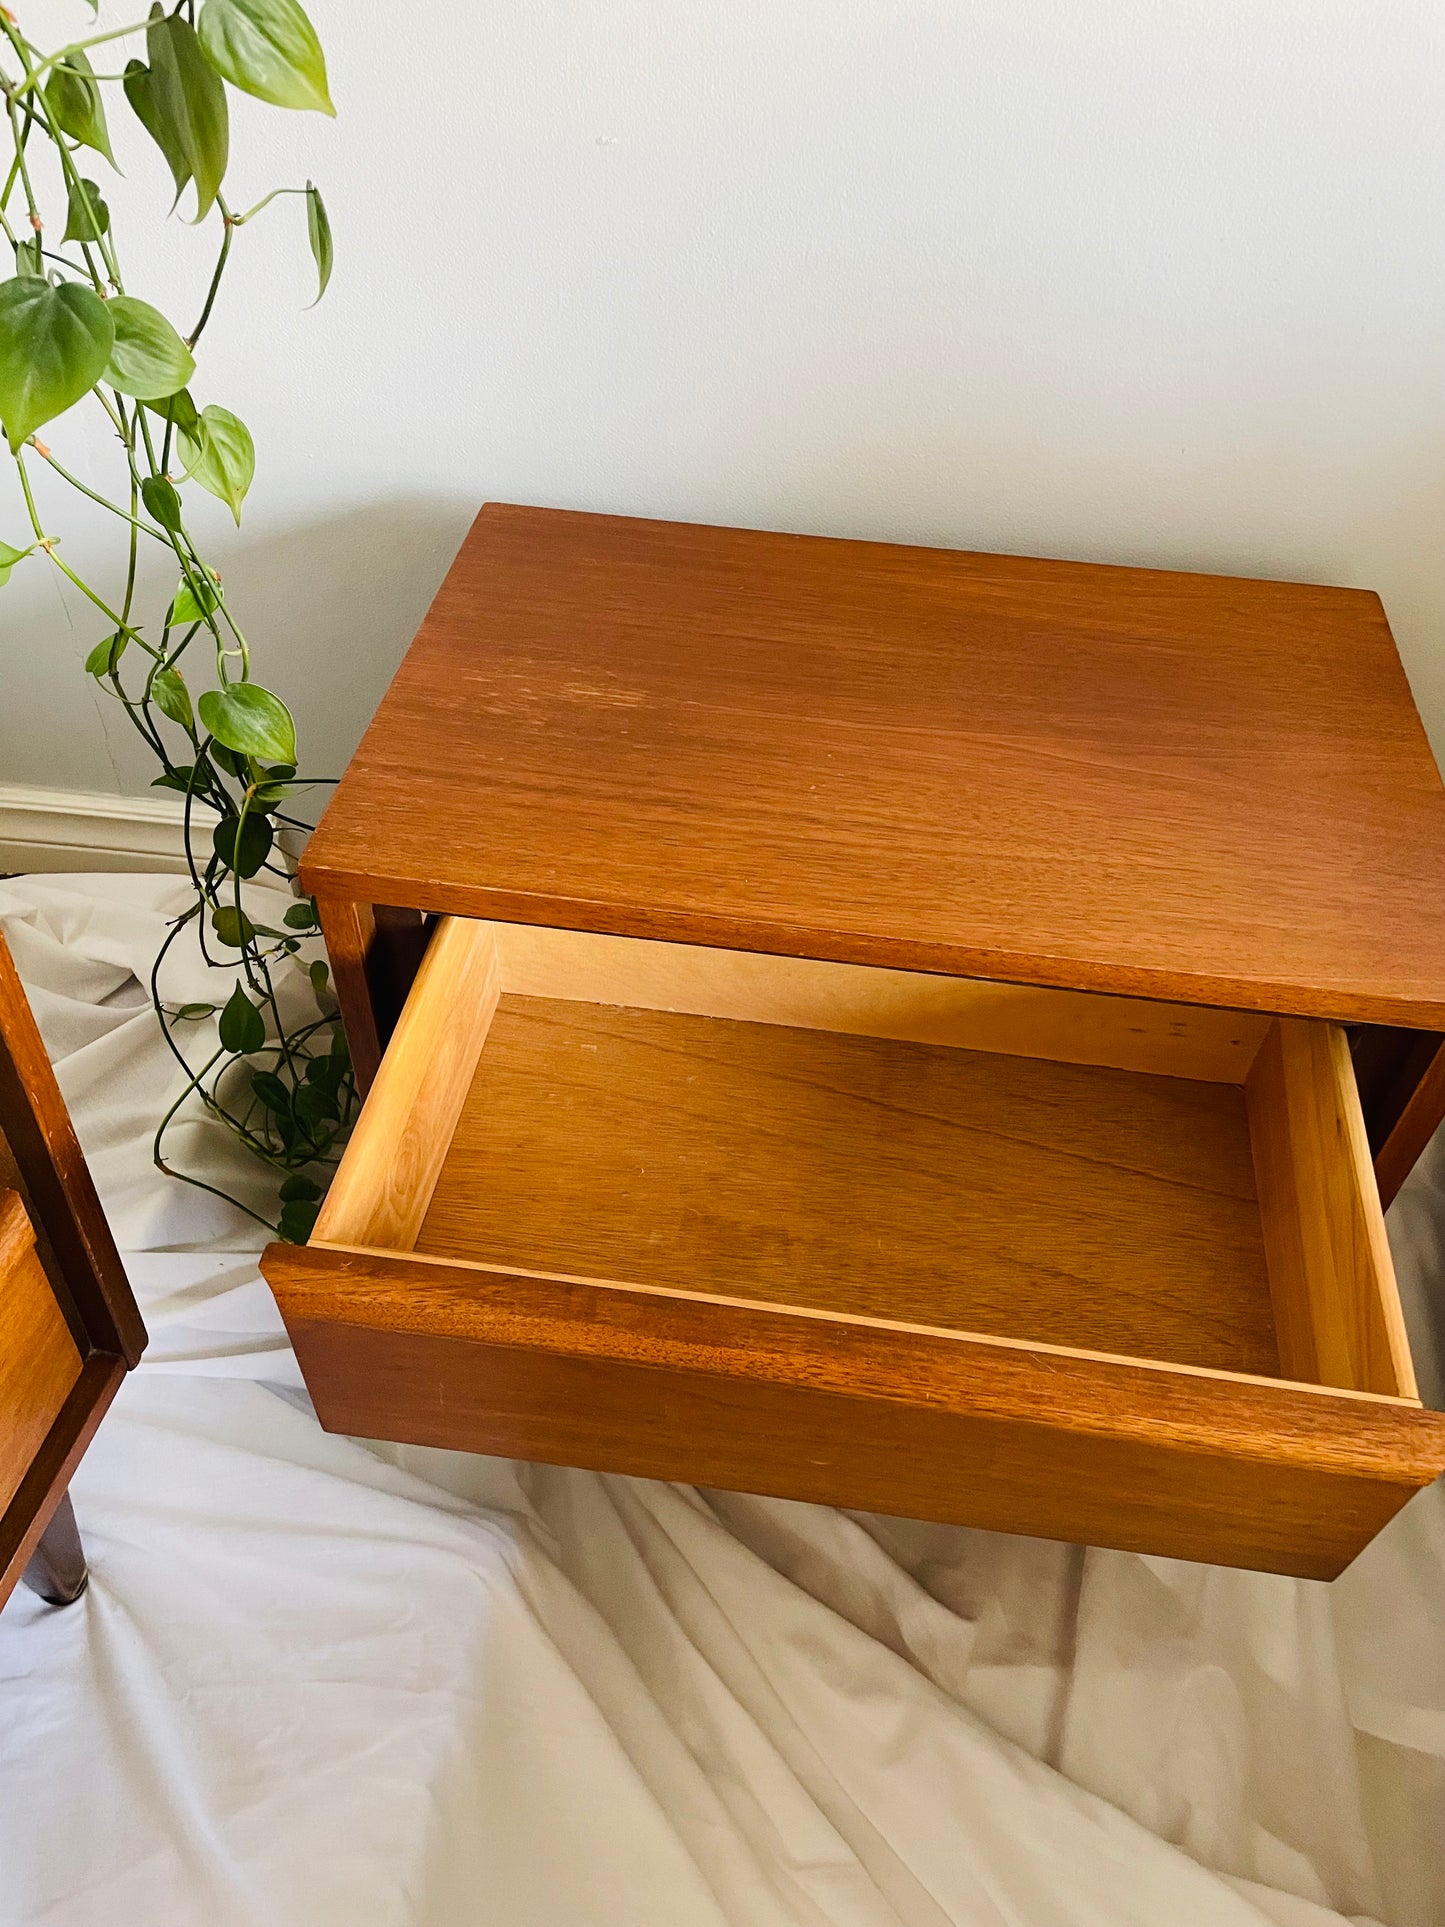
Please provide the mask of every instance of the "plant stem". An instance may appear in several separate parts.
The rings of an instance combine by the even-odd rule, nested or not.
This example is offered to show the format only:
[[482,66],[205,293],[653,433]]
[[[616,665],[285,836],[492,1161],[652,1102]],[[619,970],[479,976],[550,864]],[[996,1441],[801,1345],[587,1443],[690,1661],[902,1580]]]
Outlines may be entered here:
[[92,489],[67,470],[48,449],[37,445],[33,440],[30,444],[51,469],[76,490],[111,513],[132,524],[135,530],[145,533],[165,546],[169,546],[165,532],[140,520],[132,513],[127,512]]
[[[71,43],[47,57],[33,70],[28,69],[24,84],[20,91],[24,93],[35,87],[41,79],[50,69],[67,61],[75,54],[112,41],[145,32],[147,22],[143,20],[125,27],[108,30]],[[14,40],[16,36],[12,33],[10,37]]]
[[272,190],[245,213],[231,217],[231,224],[236,227],[246,224],[279,197],[291,195],[305,195],[310,191],[306,188],[288,187],[280,187]]
[[[28,125],[24,137],[20,132],[15,97],[7,91],[6,99],[8,116],[15,146],[15,157],[13,168],[18,170],[32,229],[38,233],[42,227],[37,202],[25,158],[25,141],[29,131]],[[7,200],[11,183],[7,183]]]
[[218,257],[199,319],[187,339],[188,348],[194,349],[210,317],[229,255],[236,223],[222,197],[217,193],[217,205],[223,218],[223,237]]
[[116,630],[125,634],[130,641],[135,641],[148,655],[156,655],[155,651],[139,632],[122,619],[80,576],[75,573],[55,551],[54,540],[44,534],[22,458],[22,451],[16,451],[14,460],[37,543],[61,571],[107,618]]

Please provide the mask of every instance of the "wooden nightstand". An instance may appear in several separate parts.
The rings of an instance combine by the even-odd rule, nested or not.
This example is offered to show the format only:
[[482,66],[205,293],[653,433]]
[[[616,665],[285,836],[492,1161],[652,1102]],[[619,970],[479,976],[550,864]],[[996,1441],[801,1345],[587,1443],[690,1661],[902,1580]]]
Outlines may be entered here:
[[271,1247],[264,1260],[323,1423],[335,1429],[672,1478],[1329,1577],[1445,1462],[1445,1418],[1420,1409],[1380,1209],[1445,1110],[1445,798],[1377,597],[1363,592],[1006,558],[492,506],[480,516],[305,855],[368,1104],[309,1248]]
[[66,1603],[83,1589],[87,1572],[67,1493],[68,1481],[127,1370],[139,1361],[147,1337],[27,1001],[4,942],[0,937],[0,1605],[22,1576],[54,1604]]

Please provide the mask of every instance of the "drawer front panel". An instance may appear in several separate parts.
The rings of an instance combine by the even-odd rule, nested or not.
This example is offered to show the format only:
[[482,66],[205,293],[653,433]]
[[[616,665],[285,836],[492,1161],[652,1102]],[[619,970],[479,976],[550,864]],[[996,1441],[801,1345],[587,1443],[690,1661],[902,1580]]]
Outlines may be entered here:
[[1319,1577],[1336,1574],[1445,1458],[1445,1420],[1393,1401],[784,1312],[714,1300],[472,1271],[423,1260],[272,1247],[266,1266],[323,1423],[333,1430],[567,1463]]
[[1412,1495],[1415,1485],[1315,1466],[1271,1464],[974,1414],[858,1399],[829,1391],[502,1346],[431,1334],[385,1332],[338,1323],[289,1320],[289,1329],[323,1424],[333,1431],[690,1483],[1321,1579],[1334,1578]]

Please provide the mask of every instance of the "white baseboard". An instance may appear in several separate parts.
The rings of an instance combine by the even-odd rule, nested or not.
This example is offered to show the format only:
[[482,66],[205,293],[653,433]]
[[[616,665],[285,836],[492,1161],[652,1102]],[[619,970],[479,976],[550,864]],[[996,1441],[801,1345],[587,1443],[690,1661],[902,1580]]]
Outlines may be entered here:
[[150,796],[130,797],[0,783],[0,874],[61,871],[184,872],[184,803],[181,797],[159,793]]

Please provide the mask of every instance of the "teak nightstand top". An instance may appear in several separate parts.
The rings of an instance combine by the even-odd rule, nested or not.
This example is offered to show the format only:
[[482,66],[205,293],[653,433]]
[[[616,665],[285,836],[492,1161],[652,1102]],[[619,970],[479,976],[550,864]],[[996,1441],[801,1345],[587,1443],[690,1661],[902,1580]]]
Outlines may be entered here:
[[1358,1021],[1445,1029],[1445,796],[1378,598],[1362,591],[962,553],[490,505],[480,515],[305,855],[303,878],[321,896],[675,941]]

